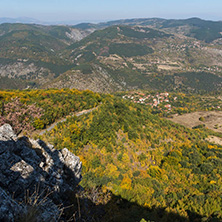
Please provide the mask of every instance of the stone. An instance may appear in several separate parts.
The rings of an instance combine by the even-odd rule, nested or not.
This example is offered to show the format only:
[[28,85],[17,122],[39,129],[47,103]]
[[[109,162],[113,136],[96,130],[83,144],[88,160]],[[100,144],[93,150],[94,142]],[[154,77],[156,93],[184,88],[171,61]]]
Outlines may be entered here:
[[0,127],[0,141],[16,140],[17,138],[17,137],[12,128],[11,125],[7,124],[4,124],[4,125]]
[[62,162],[64,162],[64,163],[67,167],[67,168],[72,170],[73,175],[75,175],[75,179],[77,183],[79,183],[81,179],[81,175],[82,163],[80,161],[79,157],[78,157],[74,155],[66,148],[63,148],[61,152],[63,156]]
[[0,221],[5,222],[9,221],[12,222],[16,221],[17,217],[21,214],[26,210],[24,206],[22,205],[20,205],[15,201],[0,187]]
[[[75,188],[81,180],[81,174],[82,164],[79,158],[72,154],[69,150],[65,148],[60,151],[55,149],[52,145],[48,144],[41,140],[33,140],[26,137],[18,138],[8,123],[0,127],[0,221],[15,221],[19,217],[24,219],[31,211],[34,211],[36,215],[35,221],[58,221],[61,211],[59,206],[64,207],[68,207],[67,197],[67,193],[71,191],[75,192]],[[37,205],[33,206],[34,200],[36,200]]]
[[18,162],[9,169],[15,172],[20,172],[20,175],[23,176],[21,177],[25,179],[29,177],[30,175],[34,170],[34,169],[31,165],[27,164],[24,160],[20,160],[22,161]]

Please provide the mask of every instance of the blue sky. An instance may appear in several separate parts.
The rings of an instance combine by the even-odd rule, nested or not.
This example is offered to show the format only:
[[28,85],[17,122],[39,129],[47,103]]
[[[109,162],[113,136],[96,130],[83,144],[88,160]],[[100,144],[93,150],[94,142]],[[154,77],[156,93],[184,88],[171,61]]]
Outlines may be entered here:
[[130,18],[148,18],[152,17],[171,18],[178,18],[199,17],[204,19],[217,20],[222,20],[222,0],[155,0],[78,0],[80,1],[72,0],[0,0],[1,5],[0,10],[0,17],[29,17],[45,21],[62,21],[66,20],[83,21],[103,21]]

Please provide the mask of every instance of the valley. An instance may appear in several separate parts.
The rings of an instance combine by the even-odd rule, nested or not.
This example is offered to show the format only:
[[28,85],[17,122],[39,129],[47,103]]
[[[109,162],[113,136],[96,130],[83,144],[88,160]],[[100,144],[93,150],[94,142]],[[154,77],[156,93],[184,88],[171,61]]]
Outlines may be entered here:
[[[0,158],[5,162],[0,167],[5,173],[0,172],[0,178],[10,177],[9,183],[0,184],[0,190],[7,192],[8,187],[13,192],[13,177],[24,185],[16,190],[15,205],[21,205],[21,199],[26,188],[36,186],[33,181],[38,181],[45,189],[49,184],[61,206],[71,206],[60,210],[53,205],[53,209],[64,221],[137,222],[186,222],[190,221],[201,222],[218,222],[222,220],[222,66],[222,22],[208,21],[196,18],[184,19],[129,19],[98,23],[99,24],[84,23],[76,25],[65,25],[11,24],[0,24],[0,125],[1,129]],[[35,202],[39,204],[35,209],[34,220],[44,207],[40,195]],[[27,180],[23,180],[31,171],[31,175],[37,175],[37,180],[29,176]],[[78,173],[78,185],[74,182],[74,173]],[[14,166],[14,162],[19,166],[24,166],[24,172]]]
[[25,24],[0,24],[0,45],[1,49],[0,56],[0,86],[5,89],[16,88],[68,88],[87,89],[99,92],[112,92],[123,90],[141,89],[146,90],[185,90],[190,92],[203,90],[216,91],[221,88],[222,55],[221,40],[221,23],[192,18],[185,20],[169,20],[153,19],[123,20],[97,24],[81,24],[74,26],[49,26]]

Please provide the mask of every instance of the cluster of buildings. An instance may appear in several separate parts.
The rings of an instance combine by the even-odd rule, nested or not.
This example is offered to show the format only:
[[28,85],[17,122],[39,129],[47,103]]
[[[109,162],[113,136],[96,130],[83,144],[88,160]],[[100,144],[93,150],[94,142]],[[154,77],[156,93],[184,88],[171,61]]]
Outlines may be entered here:
[[213,67],[202,67],[196,68],[198,67],[192,67],[182,68],[182,70],[187,71],[202,72],[222,72],[222,69],[220,67],[216,66],[211,66]]
[[[159,107],[160,110],[166,110],[170,111],[172,108],[171,104],[170,103],[169,94],[168,92],[151,94],[146,94],[138,92],[136,92],[129,95],[125,95],[121,97],[124,99],[129,99],[133,101],[135,103],[137,103],[151,106],[152,108]],[[172,100],[175,101],[177,100],[177,97],[174,97],[170,99]]]

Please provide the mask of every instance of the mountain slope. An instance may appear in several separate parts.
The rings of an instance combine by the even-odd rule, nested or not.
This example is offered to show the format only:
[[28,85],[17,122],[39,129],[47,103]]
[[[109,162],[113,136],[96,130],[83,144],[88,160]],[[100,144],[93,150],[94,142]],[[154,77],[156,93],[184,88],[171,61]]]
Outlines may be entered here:
[[[89,189],[93,189],[95,194],[97,187],[100,187],[105,198],[107,191],[111,191],[115,195],[146,208],[146,220],[163,221],[176,221],[176,218],[167,216],[164,212],[173,213],[177,213],[184,218],[178,221],[200,221],[204,218],[210,220],[220,221],[222,216],[221,201],[221,147],[205,142],[206,132],[199,130],[192,130],[159,118],[157,115],[152,115],[150,111],[140,106],[111,97],[103,101],[103,103],[98,109],[87,116],[69,118],[65,123],[61,123],[56,129],[48,133],[46,136],[49,141],[56,145],[58,149],[65,146],[77,154],[78,153],[83,163],[83,177],[82,186]],[[114,215],[109,214],[111,221],[134,221],[134,215],[140,214],[135,209],[124,216],[117,213]],[[111,207],[117,207],[117,212],[124,208],[119,202]],[[158,208],[162,209],[162,215],[159,214]],[[122,216],[116,218],[115,215]]]
[[[187,90],[205,90],[210,91],[219,90],[221,86],[221,64],[220,60],[222,55],[221,50],[208,47],[205,43],[189,38],[183,38],[154,29],[145,27],[131,26],[114,26],[96,31],[82,40],[71,45],[63,52],[63,56],[72,63],[76,65],[71,72],[62,75],[47,87],[81,87],[82,79],[89,80],[88,88],[97,91],[104,92],[108,90],[115,91],[121,89],[132,89],[136,88],[149,89],[164,89],[171,90],[176,89]],[[105,72],[108,77],[109,81],[119,85],[116,89],[112,87],[105,87],[106,90],[100,87],[95,88],[90,86],[94,79],[101,79]],[[68,79],[75,79],[76,84],[71,81],[66,81]],[[97,85],[97,80],[92,84]],[[207,79],[211,79],[209,84]],[[208,83],[208,87],[204,87]]]
[[[0,56],[0,88],[15,88],[12,82],[17,78],[17,88],[37,87],[53,79],[57,76],[73,67],[73,66],[70,62],[65,60],[60,56],[59,52],[64,49],[70,44],[84,37],[87,32],[63,26],[48,26],[25,24],[0,24],[0,45],[1,49]],[[8,80],[2,85],[3,78]]]
[[[215,91],[220,90],[221,84],[222,62],[222,48],[218,34],[220,30],[220,22],[212,22],[194,18],[185,20],[143,19],[136,19],[103,23],[97,25],[81,24],[75,27],[61,26],[50,26],[19,24],[0,24],[0,44],[1,48],[0,57],[0,87],[4,88],[17,87],[9,85],[17,80],[18,88],[31,87],[41,87],[45,88],[56,87],[60,88],[64,87],[94,90],[98,92],[108,92],[120,90],[140,89],[159,89],[192,91],[199,90]],[[211,79],[209,87],[205,87],[207,79]],[[208,36],[204,31],[209,29],[212,35]],[[109,26],[119,22],[127,25],[119,25]],[[2,84],[6,80],[6,85]]]
[[[2,104],[0,124],[11,122],[17,134],[21,131],[29,133],[36,129],[41,129],[49,124],[54,122],[62,117],[66,117],[65,121],[60,121],[53,129],[41,136],[36,132],[35,136],[54,145],[58,149],[65,147],[79,156],[83,164],[83,179],[81,185],[86,189],[79,194],[81,210],[81,215],[96,219],[100,221],[126,222],[143,221],[142,218],[148,221],[179,221],[183,222],[192,221],[221,221],[222,215],[221,193],[222,181],[221,175],[222,157],[222,147],[206,141],[209,135],[215,135],[221,138],[221,134],[213,132],[202,125],[195,127],[197,129],[189,129],[153,114],[157,111],[156,107],[141,105],[129,100],[149,99],[158,98],[164,100],[168,98],[168,102],[162,101],[163,105],[171,103],[173,111],[180,113],[184,111],[189,112],[193,110],[204,110],[210,108],[219,109],[214,105],[219,105],[218,100],[221,104],[221,95],[212,96],[190,94],[174,93],[140,92],[125,94],[124,98],[129,98],[128,101],[108,94],[105,95],[91,92],[66,89],[58,90],[53,89],[49,90],[0,91]],[[6,149],[2,146],[3,151],[0,155],[4,162],[11,163],[9,153],[15,149]],[[15,196],[19,195],[23,196],[24,192],[13,188],[18,185],[16,180],[16,184],[12,183],[7,188],[11,192],[15,191]],[[79,116],[72,115],[78,110],[84,110],[93,107],[98,107],[89,113]],[[8,172],[4,164],[1,165],[4,175]],[[17,152],[14,154],[24,157],[26,152]],[[30,145],[25,137],[19,141]],[[204,118],[208,119],[209,115],[199,120],[204,123]],[[42,166],[47,168],[47,164],[36,168],[41,170]],[[60,189],[64,183],[60,179]],[[30,162],[30,156],[28,155],[26,160]],[[90,209],[97,205],[97,210]],[[55,154],[60,151],[53,150]],[[73,216],[73,210],[69,213]],[[12,141],[14,145],[18,142]],[[69,198],[73,200],[73,195]]]
[[186,36],[193,37],[199,40],[202,40],[206,42],[211,42],[217,39],[218,39],[222,38],[221,31],[222,33],[222,23],[221,21],[215,22],[217,21],[211,21],[203,20],[198,18],[180,19],[171,19],[151,18],[147,18],[142,19],[131,19],[119,20],[107,22],[96,24],[89,24],[91,23],[83,24],[79,24],[75,26],[83,29],[87,28],[91,28],[102,29],[104,28],[115,25],[119,25],[142,26],[147,26],[155,28],[162,29],[174,34],[182,34]]

